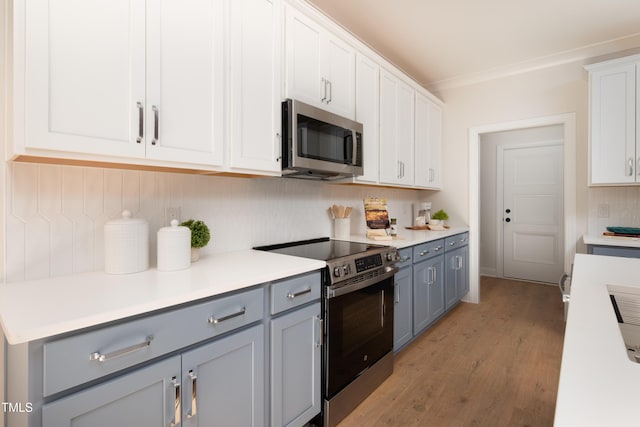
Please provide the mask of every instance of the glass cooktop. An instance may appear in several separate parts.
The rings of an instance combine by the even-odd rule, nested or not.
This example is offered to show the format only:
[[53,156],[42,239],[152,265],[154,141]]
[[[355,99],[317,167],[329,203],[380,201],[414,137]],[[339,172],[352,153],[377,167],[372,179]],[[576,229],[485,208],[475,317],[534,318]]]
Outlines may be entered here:
[[366,252],[370,250],[385,247],[382,245],[335,240],[327,238],[316,239],[285,243],[280,244],[257,247],[253,249],[274,252],[282,254],[327,261],[334,260],[339,258]]

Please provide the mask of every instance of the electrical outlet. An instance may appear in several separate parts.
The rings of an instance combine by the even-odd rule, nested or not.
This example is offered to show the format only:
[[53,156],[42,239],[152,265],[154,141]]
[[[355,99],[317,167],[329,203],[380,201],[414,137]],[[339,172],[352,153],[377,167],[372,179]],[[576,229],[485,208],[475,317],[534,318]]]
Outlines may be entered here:
[[165,209],[165,225],[169,225],[174,218],[180,222],[181,212],[181,208],[179,207],[168,207],[166,208]]
[[598,218],[609,218],[609,205],[608,203],[598,204]]

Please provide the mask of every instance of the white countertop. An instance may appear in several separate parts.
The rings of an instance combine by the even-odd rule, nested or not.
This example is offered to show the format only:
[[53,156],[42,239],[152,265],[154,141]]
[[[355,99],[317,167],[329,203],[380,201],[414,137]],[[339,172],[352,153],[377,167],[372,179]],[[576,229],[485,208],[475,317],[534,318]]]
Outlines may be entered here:
[[349,241],[368,243],[393,246],[400,249],[439,239],[443,239],[447,237],[469,231],[468,227],[450,227],[452,228],[441,231],[424,230],[426,231],[411,230],[404,228],[399,228],[397,237],[395,237],[391,240],[377,240],[369,239],[364,235],[351,235]]
[[640,364],[632,362],[628,358],[607,289],[607,284],[622,285],[640,288],[640,259],[577,254],[575,258],[571,284],[571,298],[566,327],[555,418],[555,427],[638,425],[638,388],[640,384]]
[[96,272],[0,285],[0,321],[8,344],[18,344],[108,322],[213,296],[255,285],[323,268],[326,264],[322,261],[251,250],[205,256],[185,270],[170,272],[161,272],[153,268],[141,273],[118,275]]
[[588,245],[618,246],[619,247],[633,247],[640,248],[640,237],[630,237],[608,236],[593,234],[587,234],[583,236],[583,242]]

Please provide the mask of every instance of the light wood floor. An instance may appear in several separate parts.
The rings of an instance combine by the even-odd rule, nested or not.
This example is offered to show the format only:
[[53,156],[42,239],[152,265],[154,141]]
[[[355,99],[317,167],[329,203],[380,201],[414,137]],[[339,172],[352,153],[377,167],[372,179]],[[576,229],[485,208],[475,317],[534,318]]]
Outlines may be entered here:
[[558,289],[554,286],[483,277],[481,283],[481,304],[461,303],[435,325],[420,336],[396,356],[393,375],[388,379],[341,423],[338,427],[390,426],[553,426],[564,332],[563,307]]

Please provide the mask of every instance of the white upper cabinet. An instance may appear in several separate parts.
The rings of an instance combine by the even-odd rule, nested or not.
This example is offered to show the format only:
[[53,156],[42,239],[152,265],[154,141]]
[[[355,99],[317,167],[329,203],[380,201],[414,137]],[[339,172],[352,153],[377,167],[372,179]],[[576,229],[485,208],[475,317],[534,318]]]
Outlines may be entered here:
[[364,171],[363,175],[356,178],[356,182],[377,182],[379,177],[379,82],[380,68],[378,64],[366,56],[358,52],[356,58],[356,113],[355,117],[356,121],[363,124],[363,157]]
[[586,67],[590,72],[590,183],[594,185],[636,184],[640,182],[640,77],[638,71],[640,64],[640,56],[626,58],[592,65]]
[[441,189],[441,155],[442,133],[442,111],[441,107],[430,100],[420,92],[416,92],[415,103],[415,186],[433,189]]
[[32,148],[96,154],[113,154],[121,156],[143,157],[145,153],[144,143],[137,137],[145,131],[140,129],[145,102],[145,3],[134,0],[115,0],[107,2],[96,0],[79,1],[63,0],[52,2],[41,0],[31,0],[23,3],[26,29],[24,41],[27,47],[24,53],[25,73],[25,145]]
[[230,4],[230,88],[231,92],[230,107],[230,159],[229,166],[232,168],[279,173],[281,168],[279,160],[280,152],[281,104],[281,39],[282,5],[280,0],[232,0]]
[[184,3],[157,0],[145,6],[144,2],[129,0],[100,1],[96,0],[79,1],[63,0],[52,2],[37,0],[25,2],[25,144],[26,148],[122,157],[142,158],[209,165],[221,165],[223,158],[223,35],[223,0],[200,0]]
[[195,0],[187,2],[156,0],[147,4],[147,99],[145,111],[146,130],[144,136],[147,146],[147,157],[160,160],[211,165],[220,165],[223,161],[224,78],[223,55],[224,26],[223,5],[222,0]]
[[286,96],[296,99],[351,119],[355,118],[355,49],[309,17],[292,7],[287,5],[285,34],[286,42]]
[[412,87],[393,74],[382,68],[380,74],[380,183],[413,186],[414,182],[414,92]]

